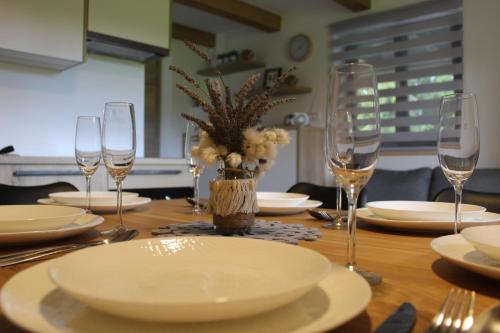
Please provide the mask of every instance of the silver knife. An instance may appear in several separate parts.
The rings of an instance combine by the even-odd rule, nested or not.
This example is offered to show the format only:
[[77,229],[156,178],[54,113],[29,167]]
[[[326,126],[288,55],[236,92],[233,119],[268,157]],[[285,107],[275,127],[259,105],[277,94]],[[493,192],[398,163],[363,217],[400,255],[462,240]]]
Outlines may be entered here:
[[407,333],[411,331],[414,325],[416,318],[416,309],[412,304],[408,303],[403,303],[400,307],[383,322],[373,333]]

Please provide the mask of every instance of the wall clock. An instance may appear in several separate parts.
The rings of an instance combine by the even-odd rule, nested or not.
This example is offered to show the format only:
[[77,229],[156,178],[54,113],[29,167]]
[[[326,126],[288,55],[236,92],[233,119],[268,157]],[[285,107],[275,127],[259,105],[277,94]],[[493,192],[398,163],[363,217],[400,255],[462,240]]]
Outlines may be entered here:
[[288,47],[288,50],[290,58],[295,61],[303,61],[309,56],[312,46],[312,42],[310,38],[304,34],[297,34],[290,39]]

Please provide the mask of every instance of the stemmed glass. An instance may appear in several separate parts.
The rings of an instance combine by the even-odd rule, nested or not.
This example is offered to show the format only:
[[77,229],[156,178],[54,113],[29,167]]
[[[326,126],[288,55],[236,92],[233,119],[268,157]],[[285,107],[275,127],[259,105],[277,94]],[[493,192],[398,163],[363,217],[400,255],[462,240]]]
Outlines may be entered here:
[[87,211],[91,211],[91,178],[98,168],[101,157],[101,131],[100,118],[91,116],[79,116],[77,120],[75,140],[75,157],[78,166],[86,178],[86,191]]
[[440,110],[440,121],[438,139],[438,147],[437,151],[440,165],[446,177],[454,188],[455,194],[455,209],[454,234],[460,233],[462,191],[464,184],[470,177],[475,169],[479,155],[480,147],[479,129],[477,104],[475,94],[455,94],[447,95],[442,98]]
[[202,160],[192,154],[192,149],[197,147],[200,142],[200,130],[197,124],[193,122],[189,121],[187,124],[185,142],[185,148],[184,155],[187,160],[189,167],[189,172],[193,175],[194,181],[194,199],[193,214],[198,214],[202,213],[199,202],[199,179],[203,171],[204,167]]
[[[323,225],[324,228],[340,230],[347,228],[343,222],[342,217],[342,189],[341,185],[337,180],[337,178],[332,170],[334,169],[330,167],[330,160],[327,153],[328,149],[325,149],[326,159],[326,164],[327,168],[330,172],[335,178],[336,182],[336,214],[335,218],[331,221]],[[329,136],[325,135],[325,147],[328,147],[328,137]]]
[[348,259],[346,267],[350,270],[359,273],[371,284],[381,283],[381,277],[373,273],[360,270],[356,262],[356,212],[357,200],[360,192],[372,176],[377,161],[380,144],[380,121],[377,86],[374,70],[372,65],[356,63],[337,66],[333,66],[330,73],[327,105],[326,148],[328,153],[329,165],[337,180],[347,193],[349,210],[348,215],[348,244],[347,249]]
[[122,185],[123,181],[131,169],[135,160],[136,148],[136,130],[134,109],[133,104],[122,102],[105,103],[104,117],[102,135],[102,149],[103,159],[108,172],[116,183],[117,189],[117,211],[119,218],[119,224],[114,230],[125,229],[122,216]]

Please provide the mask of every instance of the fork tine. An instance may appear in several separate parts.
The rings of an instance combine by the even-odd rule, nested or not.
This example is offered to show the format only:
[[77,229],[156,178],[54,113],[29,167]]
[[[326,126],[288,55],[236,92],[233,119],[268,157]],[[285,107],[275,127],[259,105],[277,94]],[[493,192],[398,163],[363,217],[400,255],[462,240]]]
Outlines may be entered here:
[[469,331],[473,325],[474,321],[474,316],[475,296],[475,292],[471,290],[470,297],[467,311],[467,315],[463,321],[461,328],[461,332],[465,332],[464,333]]
[[454,295],[453,300],[449,301],[451,302],[451,308],[448,312],[444,320],[442,329],[440,329],[444,332],[446,332],[449,330],[453,323],[453,319],[456,315],[457,309],[460,302],[460,299],[462,291],[459,289]]
[[439,328],[443,324],[445,317],[445,315],[447,311],[449,306],[450,300],[453,296],[455,292],[456,291],[452,288],[449,292],[444,302],[443,302],[439,311],[434,317],[432,320],[432,328],[435,329]]
[[455,318],[452,324],[451,331],[452,332],[460,332],[462,324],[463,317],[466,306],[466,304],[470,304],[470,294],[466,289],[463,293],[463,297],[458,302],[460,305],[457,304],[458,309],[456,314],[454,314],[453,318]]

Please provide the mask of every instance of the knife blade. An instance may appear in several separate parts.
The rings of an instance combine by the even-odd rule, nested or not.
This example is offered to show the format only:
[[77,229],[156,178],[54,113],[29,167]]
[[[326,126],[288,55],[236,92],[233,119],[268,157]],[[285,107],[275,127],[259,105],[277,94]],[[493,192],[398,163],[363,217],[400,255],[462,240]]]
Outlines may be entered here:
[[407,333],[411,331],[415,322],[416,318],[416,309],[412,304],[408,303],[402,303],[399,308],[384,321],[373,333]]

